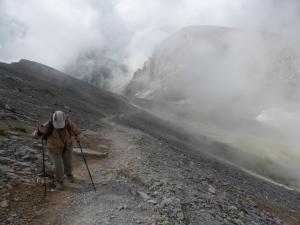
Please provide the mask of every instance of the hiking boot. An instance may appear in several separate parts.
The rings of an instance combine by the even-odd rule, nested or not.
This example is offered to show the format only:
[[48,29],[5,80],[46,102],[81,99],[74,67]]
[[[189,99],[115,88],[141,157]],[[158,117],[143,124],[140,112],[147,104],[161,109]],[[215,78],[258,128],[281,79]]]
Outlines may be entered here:
[[73,175],[67,175],[67,178],[70,183],[74,183],[75,181],[75,179]]
[[62,180],[61,182],[57,182],[56,187],[57,190],[64,190],[64,184]]

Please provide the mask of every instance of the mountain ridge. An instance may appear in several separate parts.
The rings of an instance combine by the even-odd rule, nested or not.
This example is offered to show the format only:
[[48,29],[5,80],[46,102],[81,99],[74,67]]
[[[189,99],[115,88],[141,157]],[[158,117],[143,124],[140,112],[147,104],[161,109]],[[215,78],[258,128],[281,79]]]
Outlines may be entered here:
[[[97,88],[56,71],[28,61],[24,61],[20,64],[0,65],[0,192],[1,196],[0,209],[0,224],[28,224],[32,225],[44,223],[55,224],[102,224],[113,223],[126,225],[133,224],[217,224],[262,224],[266,223],[279,224],[296,224],[300,221],[299,214],[299,193],[294,190],[289,190],[246,173],[237,167],[211,156],[222,152],[224,158],[231,157],[232,148],[203,136],[196,135],[133,104],[126,98]],[[98,192],[93,191],[85,166],[79,156],[74,155],[74,172],[79,182],[72,184],[67,183],[65,192],[54,192],[51,183],[47,184],[48,192],[45,198],[44,187],[39,184],[42,165],[42,144],[38,142],[32,143],[31,134],[37,125],[48,120],[54,110],[64,110],[81,129],[86,138],[82,146],[97,152],[105,158],[97,158],[87,155],[87,160]],[[49,172],[51,164],[46,156],[46,167]],[[244,163],[251,160],[250,156]]]

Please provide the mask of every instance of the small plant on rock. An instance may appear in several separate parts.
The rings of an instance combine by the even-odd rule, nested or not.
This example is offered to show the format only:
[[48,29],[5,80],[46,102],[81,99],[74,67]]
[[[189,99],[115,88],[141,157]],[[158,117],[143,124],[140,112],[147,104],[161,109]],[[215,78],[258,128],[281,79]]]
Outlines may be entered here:
[[0,135],[2,136],[6,135],[6,133],[5,129],[1,128],[0,129]]

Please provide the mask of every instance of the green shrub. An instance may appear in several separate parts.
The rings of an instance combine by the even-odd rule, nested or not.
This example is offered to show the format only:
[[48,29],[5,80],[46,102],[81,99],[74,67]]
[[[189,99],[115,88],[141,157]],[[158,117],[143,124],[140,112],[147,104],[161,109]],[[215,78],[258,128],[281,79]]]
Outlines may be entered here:
[[6,135],[6,133],[5,129],[0,128],[0,135],[2,136]]
[[23,127],[13,127],[10,129],[17,132],[21,132],[26,133],[26,129]]

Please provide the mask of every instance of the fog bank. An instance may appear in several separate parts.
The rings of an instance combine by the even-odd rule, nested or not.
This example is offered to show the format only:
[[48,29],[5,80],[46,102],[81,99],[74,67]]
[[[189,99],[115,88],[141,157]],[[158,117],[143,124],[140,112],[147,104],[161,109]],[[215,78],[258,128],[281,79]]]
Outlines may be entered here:
[[[298,1],[294,0],[285,1],[273,0],[262,1],[258,0],[251,1],[245,0],[215,0],[209,1],[177,0],[173,1],[119,0],[112,1],[104,0],[100,1],[92,0],[66,0],[62,1],[56,0],[30,0],[26,1],[12,0],[0,0],[0,61],[11,62],[24,58],[40,62],[64,71],[72,73],[91,82],[95,81],[97,85],[113,91],[119,92],[130,79],[137,68],[142,66],[144,62],[151,54],[154,46],[171,34],[185,26],[194,25],[213,25],[272,32],[289,33],[298,36],[299,28],[299,15],[300,5]],[[93,69],[86,70],[86,66]]]

